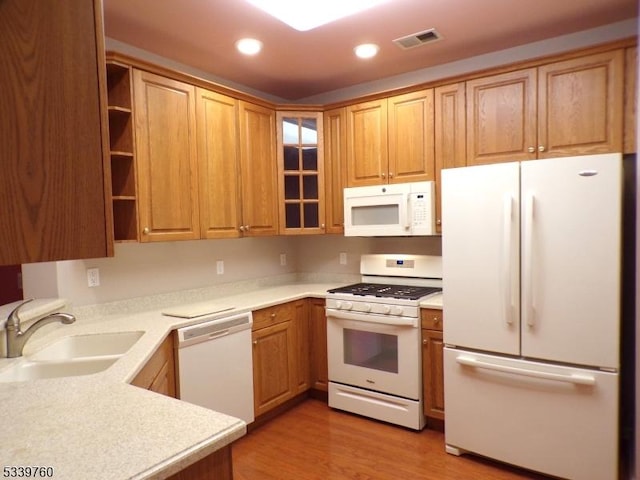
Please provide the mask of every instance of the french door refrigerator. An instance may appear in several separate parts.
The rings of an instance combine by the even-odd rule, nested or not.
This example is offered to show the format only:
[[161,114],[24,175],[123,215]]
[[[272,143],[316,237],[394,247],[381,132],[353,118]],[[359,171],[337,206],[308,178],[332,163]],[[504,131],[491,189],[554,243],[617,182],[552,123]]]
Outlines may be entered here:
[[623,179],[622,156],[617,153],[449,169],[442,172],[443,234],[442,238],[444,314],[445,438],[449,454],[471,452],[562,478],[604,480],[618,478],[618,418],[619,402],[622,183]]

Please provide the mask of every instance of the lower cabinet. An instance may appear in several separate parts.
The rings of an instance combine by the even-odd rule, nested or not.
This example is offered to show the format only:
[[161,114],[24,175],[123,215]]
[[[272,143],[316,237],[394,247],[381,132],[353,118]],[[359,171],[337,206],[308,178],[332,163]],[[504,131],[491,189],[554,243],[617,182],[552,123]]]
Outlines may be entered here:
[[309,385],[309,353],[308,338],[309,326],[306,311],[306,299],[266,308],[253,312],[254,321],[252,334],[253,350],[254,400],[255,417],[258,417],[308,389]]
[[310,385],[312,389],[321,391],[328,392],[328,365],[327,342],[325,303],[325,299],[311,298],[308,300],[309,333],[310,363],[310,375],[311,373]]
[[169,334],[135,378],[131,382],[132,385],[143,388],[172,397],[176,398],[176,386],[175,363],[173,334]]
[[443,362],[443,350],[444,346],[442,329],[443,319],[443,315],[441,310],[429,309],[421,309],[421,315],[423,350],[422,354],[423,380],[424,412],[425,416],[433,419],[444,420],[444,385]]

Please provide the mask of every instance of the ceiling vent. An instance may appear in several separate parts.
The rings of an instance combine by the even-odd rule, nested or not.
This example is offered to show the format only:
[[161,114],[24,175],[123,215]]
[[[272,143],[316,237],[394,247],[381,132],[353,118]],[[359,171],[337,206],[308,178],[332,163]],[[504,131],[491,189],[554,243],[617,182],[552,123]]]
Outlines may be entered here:
[[439,40],[443,37],[434,29],[436,28],[432,28],[427,30],[409,35],[393,40],[394,43],[403,49],[408,49],[412,48]]

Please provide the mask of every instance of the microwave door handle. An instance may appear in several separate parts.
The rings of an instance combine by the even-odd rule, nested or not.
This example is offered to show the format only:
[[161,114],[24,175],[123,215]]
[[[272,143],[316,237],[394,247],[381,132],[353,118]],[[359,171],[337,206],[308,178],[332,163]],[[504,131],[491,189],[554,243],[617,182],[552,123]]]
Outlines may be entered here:
[[405,229],[408,233],[411,229],[411,221],[412,217],[411,212],[411,195],[407,193],[406,210],[406,216]]

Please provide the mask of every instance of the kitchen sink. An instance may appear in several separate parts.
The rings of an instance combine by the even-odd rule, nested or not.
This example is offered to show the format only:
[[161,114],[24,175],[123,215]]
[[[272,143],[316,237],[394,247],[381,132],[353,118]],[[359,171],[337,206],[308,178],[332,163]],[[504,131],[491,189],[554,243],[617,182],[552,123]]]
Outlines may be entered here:
[[29,356],[29,360],[44,361],[59,361],[91,357],[122,355],[128,351],[140,338],[145,333],[141,331],[133,331],[129,332],[123,332],[81,335],[67,336]]
[[0,372],[0,382],[14,382],[64,377],[87,375],[97,373],[105,370],[118,360],[121,356],[114,356],[112,357],[103,357],[79,359],[66,361],[56,361],[40,362],[23,359],[16,365],[9,368],[5,371]]

